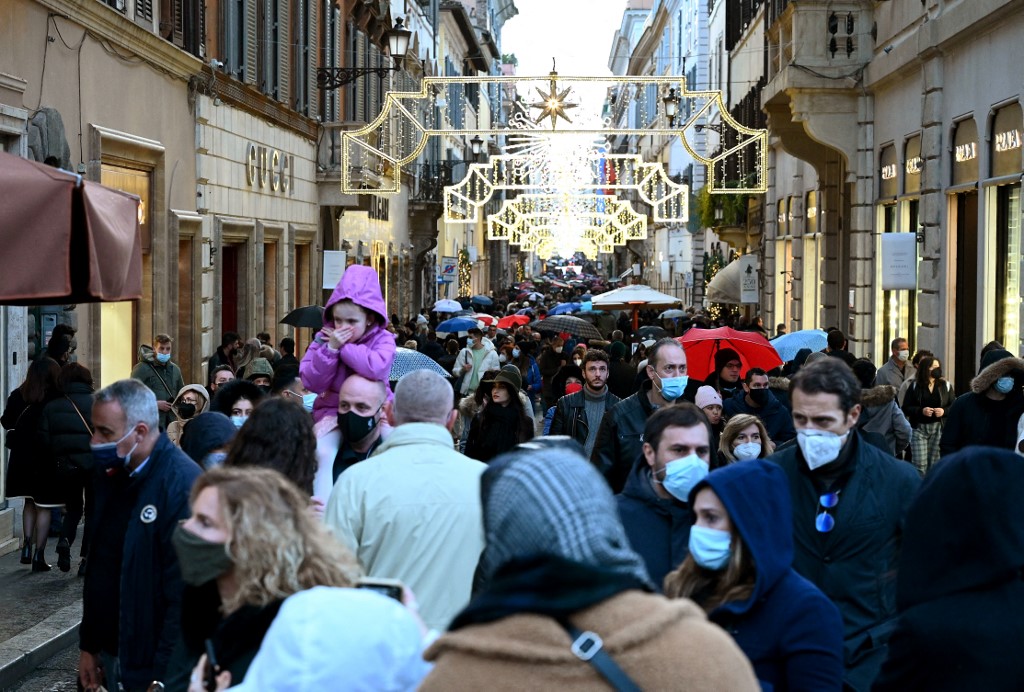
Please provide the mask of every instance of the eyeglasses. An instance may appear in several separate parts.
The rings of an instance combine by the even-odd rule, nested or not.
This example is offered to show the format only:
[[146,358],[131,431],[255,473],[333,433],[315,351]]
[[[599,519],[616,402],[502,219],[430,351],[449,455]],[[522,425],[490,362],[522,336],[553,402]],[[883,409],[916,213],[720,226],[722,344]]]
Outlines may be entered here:
[[741,369],[742,367],[742,363],[733,361],[726,364],[724,367],[730,369]]
[[839,499],[839,491],[836,491],[823,494],[819,497],[819,506],[823,510],[816,515],[815,524],[816,530],[821,533],[827,533],[833,530],[835,526],[835,519],[833,515],[829,514],[829,511],[837,507]]

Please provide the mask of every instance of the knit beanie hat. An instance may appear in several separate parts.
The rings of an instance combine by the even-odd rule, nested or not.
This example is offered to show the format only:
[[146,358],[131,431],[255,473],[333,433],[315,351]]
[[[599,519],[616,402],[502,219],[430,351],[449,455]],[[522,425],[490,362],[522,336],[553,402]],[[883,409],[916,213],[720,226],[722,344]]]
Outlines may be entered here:
[[513,559],[545,555],[554,556],[632,576],[644,584],[651,585],[644,562],[630,547],[618,515],[617,503],[607,483],[593,465],[577,451],[565,447],[555,448],[528,443],[493,460],[480,480],[486,545],[478,570],[483,579],[490,580],[499,568]]
[[982,370],[999,361],[1008,358],[1012,358],[1013,356],[1010,352],[1004,349],[994,349],[986,353],[981,362]]
[[703,409],[708,406],[713,405],[722,406],[723,402],[721,397],[717,391],[711,386],[705,385],[698,388],[695,397],[695,403],[698,408]]
[[730,348],[726,348],[718,351],[714,356],[715,368],[715,373],[720,373],[727,363],[734,361],[741,361],[739,354],[734,350]]
[[625,355],[627,351],[626,345],[619,341],[614,341],[609,348],[609,355],[612,361],[617,361],[622,359]]

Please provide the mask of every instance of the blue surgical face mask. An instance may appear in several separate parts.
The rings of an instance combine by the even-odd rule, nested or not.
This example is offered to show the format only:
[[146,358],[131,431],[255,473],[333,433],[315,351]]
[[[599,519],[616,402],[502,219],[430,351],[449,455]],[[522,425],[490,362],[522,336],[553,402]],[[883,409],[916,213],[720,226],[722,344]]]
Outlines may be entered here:
[[994,386],[997,392],[1004,394],[1009,394],[1012,390],[1014,386],[1014,378],[1009,376],[999,377]]
[[709,464],[694,453],[690,455],[670,462],[665,467],[665,475],[664,480],[660,481],[664,488],[674,497],[682,502],[686,503],[693,488],[709,474]]
[[660,382],[660,386],[661,396],[668,401],[674,401],[682,397],[688,383],[688,375],[669,378],[658,375]]
[[224,462],[227,456],[227,452],[219,451],[209,452],[204,458],[202,465],[203,469],[208,469],[223,465]]
[[729,532],[696,525],[690,528],[689,543],[689,551],[695,562],[703,568],[716,571],[725,568],[731,556],[731,536]]
[[512,350],[512,354],[513,358],[518,358],[520,355],[520,349],[516,348]]
[[230,419],[236,428],[241,428],[244,424],[247,418],[242,416],[231,416]]
[[159,363],[164,364],[168,363],[171,358],[171,353],[156,353],[156,359]]
[[312,412],[314,405],[314,403],[318,395],[312,392],[304,395],[302,397],[303,406],[307,411]]
[[102,470],[106,470],[116,468],[127,465],[133,452],[136,448],[138,443],[135,444],[124,457],[120,456],[117,451],[117,446],[134,432],[134,427],[128,430],[123,437],[114,442],[108,442],[90,446],[95,466]]

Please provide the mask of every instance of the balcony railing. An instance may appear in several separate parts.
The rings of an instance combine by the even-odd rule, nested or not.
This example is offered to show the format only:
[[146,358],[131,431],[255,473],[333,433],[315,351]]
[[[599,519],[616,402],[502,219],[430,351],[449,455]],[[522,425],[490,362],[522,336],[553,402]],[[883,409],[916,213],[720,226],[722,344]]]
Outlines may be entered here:
[[459,182],[465,176],[469,162],[462,161],[426,163],[408,166],[404,169],[411,183],[410,202],[418,202],[439,203],[443,202],[444,188]]

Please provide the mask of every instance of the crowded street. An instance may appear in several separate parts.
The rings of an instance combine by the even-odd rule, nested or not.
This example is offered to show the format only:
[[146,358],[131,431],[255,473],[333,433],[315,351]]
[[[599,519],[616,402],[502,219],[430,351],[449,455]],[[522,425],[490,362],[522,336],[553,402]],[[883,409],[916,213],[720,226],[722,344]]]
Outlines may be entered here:
[[921,0],[380,0],[8,0],[0,5],[0,585],[0,692],[120,692],[492,690],[697,690],[818,692],[1024,690],[1024,529],[1013,488],[1024,488],[1024,265],[1020,198],[1024,177],[1024,109],[1011,65],[1023,54],[1024,2]]

